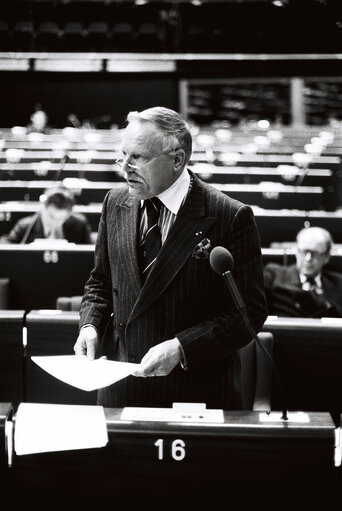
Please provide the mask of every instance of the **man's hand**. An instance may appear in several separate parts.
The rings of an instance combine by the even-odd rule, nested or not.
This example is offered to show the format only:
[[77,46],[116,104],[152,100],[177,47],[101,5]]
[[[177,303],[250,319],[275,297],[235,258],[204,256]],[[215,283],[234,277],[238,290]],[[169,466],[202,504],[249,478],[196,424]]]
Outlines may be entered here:
[[133,376],[149,377],[152,376],[167,376],[180,361],[182,357],[182,349],[178,339],[174,338],[163,342],[151,348],[142,359],[140,365],[140,369],[133,374]]
[[91,325],[87,325],[80,330],[79,335],[73,348],[76,355],[86,355],[89,360],[94,360],[99,342],[97,330]]

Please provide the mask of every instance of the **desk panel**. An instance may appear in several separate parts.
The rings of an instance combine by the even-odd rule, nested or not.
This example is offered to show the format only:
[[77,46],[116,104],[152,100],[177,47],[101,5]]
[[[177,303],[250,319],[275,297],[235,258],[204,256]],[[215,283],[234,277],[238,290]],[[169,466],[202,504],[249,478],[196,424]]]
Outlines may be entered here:
[[338,210],[333,212],[318,210],[289,210],[287,207],[282,210],[276,209],[268,209],[254,208],[254,214],[261,238],[262,246],[266,247],[270,246],[272,242],[283,242],[290,241],[294,242],[297,234],[299,230],[305,227],[315,226],[325,228],[331,233],[335,243],[342,243],[342,211]]
[[[286,318],[269,316],[262,329],[274,334],[273,356],[279,371],[281,381],[287,395],[288,409],[293,410],[316,411],[330,412],[335,420],[339,421],[342,408],[342,319],[338,318],[309,319],[303,318]],[[274,379],[271,403],[272,409],[280,409],[281,404],[278,385]]]
[[94,245],[69,245],[64,248],[54,248],[53,242],[48,248],[39,248],[32,245],[0,245],[0,255],[1,259],[0,276],[10,278],[9,293],[9,309],[55,309],[57,297],[62,296],[82,295],[85,283],[93,266],[94,258]]
[[12,402],[15,409],[19,403],[24,400],[24,353],[23,340],[24,310],[14,310],[10,311],[0,310],[0,401]]
[[[214,499],[227,495],[228,487],[230,497],[243,496],[242,490],[260,490],[260,484],[267,484],[269,497],[287,484],[319,484],[320,490],[332,485],[335,473],[333,465],[334,445],[334,427],[330,418],[324,414],[310,414],[308,424],[260,424],[258,412],[224,412],[224,422],[220,424],[184,424],[160,421],[156,422],[127,421],[121,420],[122,409],[105,409],[109,442],[105,448],[32,455],[14,456],[11,472],[12,481],[30,494],[39,488],[39,495],[73,496],[78,499],[92,497],[104,497],[126,502],[132,497],[138,502],[151,503],[151,498],[164,496],[169,503],[189,496],[202,509],[203,499],[210,499],[211,506]],[[180,448],[172,449],[175,441]]]
[[26,401],[30,402],[64,404],[74,404],[91,405],[96,404],[96,392],[88,392],[75,388],[60,381],[47,373],[31,360],[31,356],[74,355],[73,347],[77,339],[79,327],[79,314],[76,312],[65,312],[33,311],[28,314],[26,319],[27,329],[27,343],[25,364]]

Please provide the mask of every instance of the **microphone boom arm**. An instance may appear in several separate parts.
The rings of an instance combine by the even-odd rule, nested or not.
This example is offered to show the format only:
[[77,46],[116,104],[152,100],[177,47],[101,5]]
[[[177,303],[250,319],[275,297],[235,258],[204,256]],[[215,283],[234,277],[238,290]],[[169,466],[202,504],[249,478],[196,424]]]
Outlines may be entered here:
[[234,278],[229,270],[222,274],[229,291],[230,291],[236,306],[243,319],[248,330],[253,339],[257,342],[258,345],[266,355],[270,362],[278,383],[281,392],[282,398],[282,420],[288,420],[287,412],[287,408],[285,404],[285,395],[284,390],[281,383],[278,372],[272,357],[267,350],[262,344],[258,338],[249,320],[245,304],[244,303],[237,287]]

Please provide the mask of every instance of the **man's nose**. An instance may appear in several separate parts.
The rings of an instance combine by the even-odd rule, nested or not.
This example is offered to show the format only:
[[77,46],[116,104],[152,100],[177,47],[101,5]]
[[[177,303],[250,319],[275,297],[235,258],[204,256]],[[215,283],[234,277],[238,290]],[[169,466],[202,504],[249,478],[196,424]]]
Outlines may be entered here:
[[131,158],[128,156],[129,157],[124,157],[123,160],[122,165],[123,167],[126,172],[132,172],[134,171],[136,167],[132,164]]

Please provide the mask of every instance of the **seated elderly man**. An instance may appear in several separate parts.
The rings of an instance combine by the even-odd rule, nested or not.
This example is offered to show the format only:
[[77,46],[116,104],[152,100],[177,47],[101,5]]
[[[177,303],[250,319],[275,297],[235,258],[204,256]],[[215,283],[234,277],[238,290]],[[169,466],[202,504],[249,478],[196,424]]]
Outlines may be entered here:
[[37,239],[47,238],[52,239],[63,239],[78,244],[92,244],[91,227],[84,215],[73,213],[74,199],[73,193],[67,188],[60,186],[48,190],[41,196],[42,204],[40,210],[33,215],[22,218],[17,222],[9,233],[1,238],[1,243],[16,243],[21,244],[30,243]]
[[303,228],[297,235],[296,263],[290,266],[285,266],[273,263],[267,264],[264,269],[265,290],[268,303],[269,315],[295,317],[342,317],[342,275],[325,269],[325,265],[328,263],[333,242],[330,234],[327,230],[317,227]]

